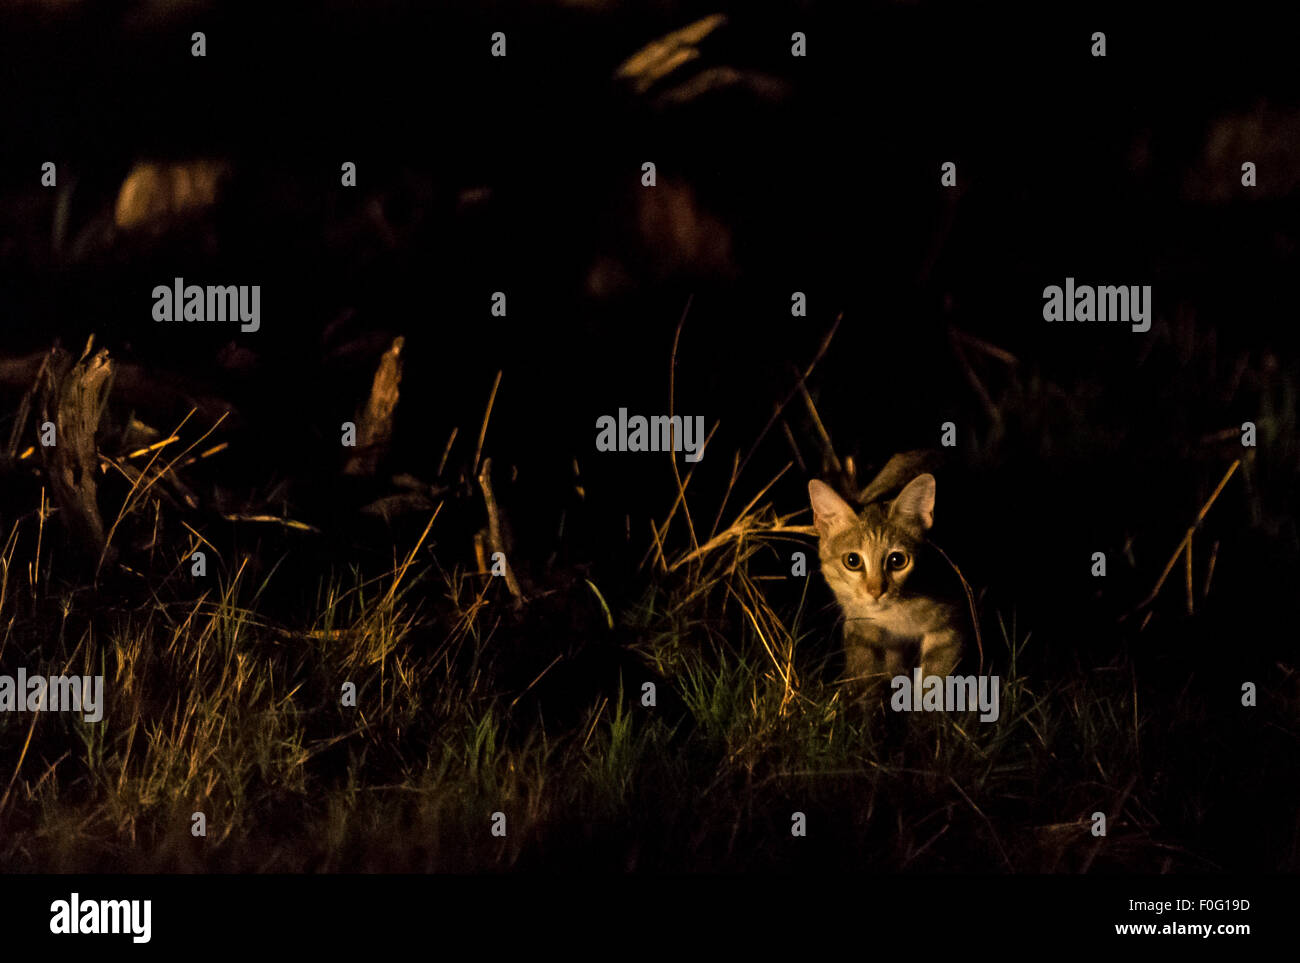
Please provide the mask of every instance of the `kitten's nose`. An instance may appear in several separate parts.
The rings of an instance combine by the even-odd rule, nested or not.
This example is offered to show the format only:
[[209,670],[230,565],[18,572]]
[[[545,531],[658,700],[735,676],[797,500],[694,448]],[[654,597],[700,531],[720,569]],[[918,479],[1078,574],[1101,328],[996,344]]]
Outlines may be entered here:
[[867,578],[865,581],[865,587],[867,592],[873,599],[877,600],[883,595],[884,589],[884,583],[883,578]]

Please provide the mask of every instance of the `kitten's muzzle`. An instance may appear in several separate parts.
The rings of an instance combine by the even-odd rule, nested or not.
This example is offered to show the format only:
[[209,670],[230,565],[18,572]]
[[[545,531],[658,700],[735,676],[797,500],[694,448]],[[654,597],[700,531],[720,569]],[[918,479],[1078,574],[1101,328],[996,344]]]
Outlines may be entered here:
[[883,577],[877,577],[873,578],[869,576],[864,578],[864,587],[867,594],[874,600],[879,600],[885,591],[884,581]]

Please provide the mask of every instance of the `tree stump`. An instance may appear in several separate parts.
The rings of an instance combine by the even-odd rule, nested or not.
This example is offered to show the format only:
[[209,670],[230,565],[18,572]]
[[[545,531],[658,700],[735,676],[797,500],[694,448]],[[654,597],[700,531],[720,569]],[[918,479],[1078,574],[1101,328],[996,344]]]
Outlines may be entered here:
[[106,348],[91,356],[91,342],[78,361],[73,363],[69,354],[59,347],[53,348],[38,376],[41,420],[37,426],[38,448],[53,501],[58,508],[61,521],[72,542],[97,561],[106,548],[104,527],[97,503],[97,479],[99,468],[96,434],[111,387],[113,370]]

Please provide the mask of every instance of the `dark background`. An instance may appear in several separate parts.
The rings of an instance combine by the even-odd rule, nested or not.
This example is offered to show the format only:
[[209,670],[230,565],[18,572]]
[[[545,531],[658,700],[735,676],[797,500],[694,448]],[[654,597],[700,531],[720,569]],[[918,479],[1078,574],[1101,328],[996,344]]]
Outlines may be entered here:
[[[5,12],[0,299],[6,352],[38,351],[56,335],[75,348],[91,332],[118,357],[164,370],[235,407],[249,480],[334,459],[334,426],[351,415],[391,334],[407,336],[408,373],[398,423],[396,468],[431,474],[452,426],[473,438],[495,371],[505,372],[486,450],[522,466],[535,509],[516,513],[549,530],[575,454],[611,518],[592,521],[596,539],[630,511],[640,532],[673,493],[663,466],[592,451],[599,414],[666,410],[671,335],[690,296],[678,361],[676,410],[722,421],[711,452],[718,461],[748,447],[840,311],[845,319],[814,383],[821,413],[841,451],[877,465],[893,450],[932,444],[940,421],[976,422],[979,407],[946,345],[947,323],[995,343],[1070,390],[1092,389],[1096,415],[1127,428],[1134,450],[1161,457],[1165,444],[1228,427],[1253,414],[1185,390],[1197,409],[1156,400],[1207,375],[1183,357],[1149,358],[1189,315],[1224,367],[1243,352],[1294,359],[1298,94],[1286,32],[1269,12],[1139,16],[1123,5],[996,13],[963,5],[440,4],[290,5],[247,12],[225,4],[21,4]],[[201,221],[145,240],[111,230],[115,191],[136,161],[214,158],[230,164],[219,202]],[[179,274],[196,283],[261,283],[264,323],[255,335],[153,323],[149,290]],[[1041,289],[1072,275],[1082,283],[1152,283],[1157,322],[1149,336],[1105,326],[1049,326],[1041,320]],[[730,16],[692,62],[643,95],[612,75],[619,63],[650,40],[715,11]],[[1163,480],[1117,476],[1058,424],[1053,451],[1085,462],[1072,512],[1112,514],[1108,487],[1145,499]],[[74,178],[67,243],[52,250],[53,192],[38,186],[39,163],[49,159]],[[732,82],[676,105],[659,96],[712,68],[731,69]],[[644,207],[639,172],[645,158],[686,207]],[[765,479],[790,455],[775,431],[748,471]],[[1061,506],[1037,479],[1018,492],[1055,513]],[[356,349],[339,361],[324,344],[341,326]],[[1242,153],[1259,164],[1259,189],[1239,187]],[[938,166],[958,163],[959,190],[938,187]],[[809,318],[788,316],[792,290],[809,294]],[[487,57],[492,30],[507,32],[508,58]],[[508,319],[488,317],[493,290],[509,295]],[[788,56],[793,29],[809,34],[807,59]],[[207,31],[208,57],[189,56],[191,30]],[[341,161],[358,163],[359,187],[339,186]],[[1093,29],[1107,31],[1107,57],[1089,56]],[[365,212],[377,201],[387,222],[381,230]]]

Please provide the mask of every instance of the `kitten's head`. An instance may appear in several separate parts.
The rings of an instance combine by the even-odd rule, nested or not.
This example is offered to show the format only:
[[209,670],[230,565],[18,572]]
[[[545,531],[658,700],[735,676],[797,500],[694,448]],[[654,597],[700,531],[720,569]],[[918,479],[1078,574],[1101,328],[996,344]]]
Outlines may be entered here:
[[814,526],[819,536],[819,554],[823,574],[847,614],[871,612],[886,608],[903,595],[903,585],[915,569],[917,555],[924,543],[924,533],[933,523],[935,479],[927,472],[916,477],[888,504],[870,504],[859,514],[826,484],[816,480],[809,481],[809,493],[814,515]]

